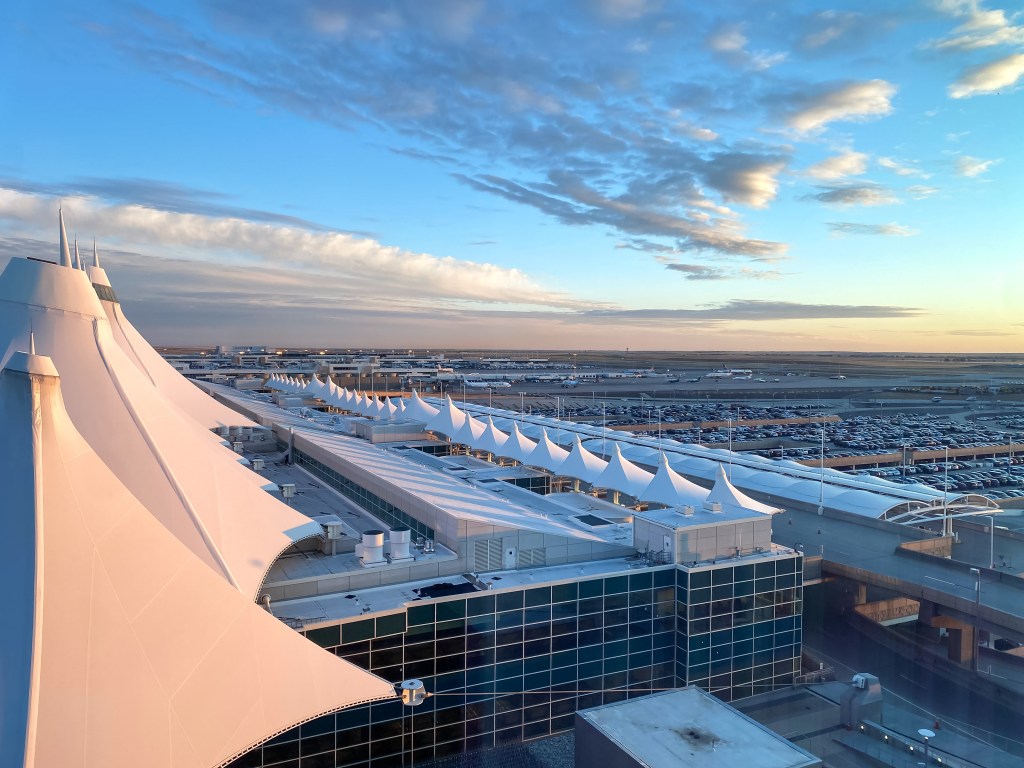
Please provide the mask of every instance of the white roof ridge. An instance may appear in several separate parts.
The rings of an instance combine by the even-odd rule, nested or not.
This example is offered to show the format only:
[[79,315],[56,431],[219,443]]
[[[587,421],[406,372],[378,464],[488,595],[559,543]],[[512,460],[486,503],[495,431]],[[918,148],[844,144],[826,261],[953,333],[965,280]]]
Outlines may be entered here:
[[[28,556],[0,560],[0,577],[20,594],[5,608],[8,629],[0,637],[5,676],[0,734],[14,764],[99,768],[110,764],[111,755],[128,755],[138,764],[193,768],[221,765],[296,724],[353,705],[393,698],[394,685],[320,649],[223,581],[150,513],[100,458],[72,422],[64,406],[59,376],[20,371],[8,365],[0,375],[0,420],[21,439],[0,445],[0,475],[9,498],[25,514],[0,516],[0,540]],[[255,674],[284,664],[289,674]],[[250,706],[238,707],[239,691],[244,691]]]

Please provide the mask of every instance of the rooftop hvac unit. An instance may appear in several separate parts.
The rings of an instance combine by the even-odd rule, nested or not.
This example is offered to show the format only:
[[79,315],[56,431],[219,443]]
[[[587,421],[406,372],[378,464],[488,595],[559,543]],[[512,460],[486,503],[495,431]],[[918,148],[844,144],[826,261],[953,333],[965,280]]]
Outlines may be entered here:
[[694,514],[694,507],[691,505],[686,505],[680,510],[679,510],[681,514],[687,517],[692,517]]
[[434,543],[433,539],[427,539],[425,541],[423,551],[428,554],[435,552]]
[[855,674],[852,678],[852,683],[853,687],[861,689],[865,689],[867,686],[867,678],[862,674]]
[[370,530],[363,533],[361,542],[356,545],[355,552],[360,564],[365,567],[385,565],[387,561],[384,556],[384,532],[379,530]]
[[718,514],[722,513],[722,507],[721,503],[717,502],[705,502],[705,507],[710,513]]
[[243,453],[243,443],[236,441],[232,443],[232,450],[236,453],[240,454]]
[[296,494],[296,487],[294,483],[285,483],[280,485],[280,487],[283,498],[288,499],[293,498]]
[[265,458],[254,458],[251,463],[252,463],[252,469],[255,471],[263,471],[265,468]]
[[411,532],[409,528],[404,526],[392,528],[389,534],[389,551],[391,562],[411,560],[410,546]]

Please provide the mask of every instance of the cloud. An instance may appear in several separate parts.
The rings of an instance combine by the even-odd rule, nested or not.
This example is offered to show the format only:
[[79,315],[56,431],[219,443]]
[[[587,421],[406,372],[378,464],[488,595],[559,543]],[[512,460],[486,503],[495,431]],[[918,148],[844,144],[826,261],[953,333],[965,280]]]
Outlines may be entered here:
[[873,206],[894,204],[900,202],[889,189],[873,183],[857,184],[835,185],[818,187],[823,191],[811,195],[807,195],[804,199],[816,200],[827,204],[848,206],[852,205]]
[[838,235],[867,235],[900,236],[904,237],[918,234],[917,230],[894,223],[882,224],[871,224],[848,222],[827,222],[827,226],[832,233]]
[[975,337],[1001,337],[1014,336],[1019,335],[1016,333],[1003,331],[980,329],[959,329],[945,332],[949,335]]
[[[81,233],[95,233],[104,245],[162,254],[174,253],[195,262],[289,269],[361,290],[366,296],[404,290],[438,301],[478,301],[570,306],[574,303],[567,295],[543,289],[522,271],[483,263],[408,251],[352,234],[243,219],[171,211],[145,206],[106,202],[94,197],[65,197],[62,202],[66,221]],[[53,229],[56,199],[0,187],[0,221],[21,229],[48,232]]]
[[756,71],[762,71],[785,61],[787,54],[783,52],[770,53],[766,51],[750,52],[745,49],[748,40],[744,33],[745,24],[723,24],[713,31],[707,41],[707,47],[735,67]]
[[1001,161],[997,159],[989,160],[984,160],[970,156],[963,155],[956,158],[956,169],[958,174],[967,177],[976,177],[986,173],[993,166]]
[[736,270],[721,267],[695,264],[677,263],[666,263],[666,268],[683,274],[686,280],[701,281],[709,281],[743,279],[776,279],[782,274],[775,270],[755,270],[747,268]]
[[708,162],[704,177],[708,184],[723,194],[727,200],[745,204],[757,208],[763,208],[776,197],[778,188],[777,175],[785,168],[786,160],[779,156],[769,156],[740,153],[723,153],[715,156]]
[[925,178],[929,178],[930,175],[893,158],[887,157],[879,157],[877,161],[879,165],[887,169],[900,176],[913,176]]
[[699,309],[641,309],[637,310],[605,309],[586,310],[579,314],[586,318],[605,319],[662,320],[671,321],[736,320],[759,321],[854,318],[861,319],[890,318],[909,318],[924,314],[920,308],[880,305],[805,304],[799,302],[737,299]]
[[906,192],[910,195],[912,199],[918,200],[930,197],[941,191],[939,188],[933,186],[921,185],[912,185],[906,188]]
[[[0,177],[0,188],[49,197],[82,196],[94,196],[113,202],[128,203],[170,211],[221,217],[243,218],[254,221],[291,225],[313,230],[325,230],[322,225],[302,218],[266,211],[231,205],[230,197],[222,193],[165,181],[137,177],[117,178],[86,177],[55,184]],[[345,230],[352,234],[372,236],[366,232]]]
[[[553,173],[550,182],[528,186],[494,175],[470,177],[455,173],[455,178],[467,185],[537,209],[569,225],[602,224],[628,234],[673,238],[679,251],[710,251],[762,261],[774,261],[785,256],[786,244],[746,238],[737,222],[722,218],[707,221],[686,217],[648,205],[641,205],[628,197],[610,197],[591,187],[578,178],[566,173]],[[646,200],[659,194],[659,187],[635,188],[637,198]],[[675,180],[669,187],[678,193],[680,189],[691,190],[690,184]]]
[[807,168],[803,174],[821,181],[838,181],[848,176],[864,174],[866,170],[868,157],[866,154],[850,150],[846,150],[837,155],[825,159]]
[[826,10],[798,19],[798,29],[800,33],[798,46],[802,51],[825,54],[839,50],[846,50],[860,46],[870,39],[874,39],[893,26],[891,14],[887,14],[874,12],[870,15],[852,11]]
[[969,51],[1004,45],[1024,45],[1024,27],[1014,26],[1001,9],[986,10],[981,8],[979,2],[955,0],[938,3],[940,10],[963,21],[948,37],[932,42],[931,47],[943,51]]
[[[778,194],[776,178],[791,149],[769,145],[763,135],[752,140],[733,129],[732,115],[758,108],[758,90],[743,75],[677,83],[678,53],[704,27],[696,11],[667,10],[661,0],[592,0],[544,9],[545,23],[537,24],[538,7],[529,3],[498,4],[449,0],[458,20],[449,24],[440,19],[448,10],[413,0],[372,3],[261,4],[257,14],[247,0],[217,0],[214,12],[186,20],[140,10],[137,25],[112,39],[131,64],[235,101],[241,97],[346,131],[373,125],[383,145],[400,157],[447,167],[474,190],[538,209],[566,223],[616,229],[618,235],[655,234],[684,239],[690,247],[758,257],[783,253],[786,245],[749,237],[726,201],[763,208]],[[770,63],[741,46],[751,68]],[[717,126],[726,118],[728,137]]]
[[967,98],[979,95],[996,93],[1014,86],[1024,75],[1024,54],[1016,53],[968,70],[955,82],[948,87],[949,96],[956,99]]
[[897,90],[895,86],[884,80],[874,80],[825,85],[810,89],[810,93],[793,94],[790,98],[791,109],[786,121],[787,126],[801,133],[809,133],[824,129],[829,123],[839,121],[862,121],[889,114],[892,110],[891,100]]

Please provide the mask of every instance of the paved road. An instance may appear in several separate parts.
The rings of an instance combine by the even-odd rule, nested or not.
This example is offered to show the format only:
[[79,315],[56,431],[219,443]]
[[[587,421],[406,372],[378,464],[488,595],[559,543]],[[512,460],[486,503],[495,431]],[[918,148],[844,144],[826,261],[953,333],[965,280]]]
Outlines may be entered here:
[[[860,569],[898,580],[916,588],[916,593],[908,596],[930,599],[945,606],[973,614],[976,582],[968,567],[938,558],[926,560],[894,554],[898,545],[913,538],[910,532],[895,526],[878,529],[843,519],[820,517],[810,512],[792,510],[775,517],[773,525],[773,540],[782,545],[794,547],[800,543],[808,555],[823,553],[827,570],[829,562]],[[1024,628],[1024,588],[984,573],[981,584],[981,602],[984,615],[1001,626],[1013,628],[1020,634]],[[1017,638],[1024,640],[1023,633]]]

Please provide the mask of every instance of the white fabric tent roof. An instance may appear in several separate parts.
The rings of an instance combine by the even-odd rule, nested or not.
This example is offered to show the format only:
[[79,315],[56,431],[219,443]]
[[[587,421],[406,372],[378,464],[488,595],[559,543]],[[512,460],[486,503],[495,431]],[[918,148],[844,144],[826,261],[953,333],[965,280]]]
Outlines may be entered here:
[[[190,417],[209,430],[224,426],[256,426],[253,422],[204,393],[186,379],[160,356],[134,327],[123,313],[119,302],[101,298],[101,303],[115,340],[125,354],[144,374],[162,395]],[[95,265],[86,269],[92,284],[110,288],[109,278],[101,267]]]
[[381,406],[378,417],[382,419],[388,419],[393,418],[398,409],[389,396],[386,396]]
[[784,510],[756,501],[734,487],[726,475],[724,466],[720,465],[715,483],[705,501],[706,506],[716,503],[721,504],[723,508],[739,508],[769,514],[779,513]]
[[428,422],[439,413],[439,409],[421,399],[414,389],[406,405],[405,413],[407,418],[419,421]]
[[591,484],[598,478],[607,466],[608,462],[594,454],[583,446],[578,436],[577,436],[567,458],[559,468],[560,474],[578,479]]
[[502,457],[509,458],[522,462],[524,462],[536,446],[535,442],[526,437],[520,432],[517,424],[513,423],[511,430],[506,440],[495,454]]
[[638,497],[639,501],[654,502],[668,506],[690,505],[699,508],[704,502],[708,495],[708,490],[688,480],[677,473],[672,469],[668,462],[667,456],[663,454],[660,460],[658,470],[651,481]]
[[447,397],[444,405],[436,415],[426,423],[426,430],[439,433],[451,438],[458,430],[462,425],[466,417],[464,413],[454,404],[450,397]]
[[481,450],[493,454],[498,454],[502,446],[508,440],[508,435],[500,430],[496,427],[492,418],[488,416],[485,430],[476,443],[472,447],[477,450]]
[[310,395],[317,398],[323,399],[329,390],[324,382],[320,381],[314,373],[305,388],[305,392]]
[[540,438],[535,447],[523,462],[526,466],[540,467],[557,474],[560,467],[569,455],[569,452],[552,442],[549,437],[546,430],[542,430]]
[[57,372],[50,358],[16,352],[0,375],[0,420],[7,434],[0,444],[0,480],[5,490],[5,514],[0,515],[0,576],[7,590],[4,632],[0,633],[0,713],[0,736],[4,765],[73,768],[212,768],[297,724],[348,706],[395,697],[393,685],[326,652],[281,623],[215,573],[150,514],[88,445],[65,411]]
[[474,447],[486,430],[486,425],[482,422],[468,414],[464,419],[461,426],[457,429],[455,433],[449,436],[452,442],[472,447]]
[[655,475],[638,467],[623,456],[617,443],[612,443],[612,454],[605,469],[592,483],[595,487],[612,489],[636,498],[649,484]]
[[34,332],[37,346],[54,360],[65,381],[65,402],[77,429],[145,507],[202,560],[251,599],[256,599],[265,574],[279,554],[296,541],[322,535],[321,526],[258,488],[249,471],[211,440],[207,429],[188,419],[160,393],[116,343],[98,297],[84,272],[43,262],[13,258],[0,275],[0,351],[27,347],[30,330]]

